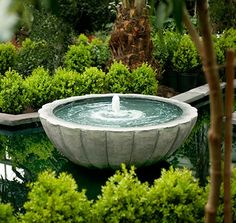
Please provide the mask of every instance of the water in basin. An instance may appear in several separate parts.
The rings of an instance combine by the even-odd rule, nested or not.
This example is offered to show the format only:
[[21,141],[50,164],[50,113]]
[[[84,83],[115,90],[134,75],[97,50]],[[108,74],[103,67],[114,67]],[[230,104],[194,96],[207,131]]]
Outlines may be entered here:
[[64,107],[59,107],[54,110],[54,114],[58,117],[67,121],[77,123],[83,125],[89,125],[101,127],[114,127],[112,128],[128,127],[151,126],[168,122],[173,120],[179,117],[182,113],[182,109],[173,104],[167,103],[166,102],[150,100],[138,98],[121,98],[114,96],[116,97],[99,98],[87,99],[73,102],[63,106]]

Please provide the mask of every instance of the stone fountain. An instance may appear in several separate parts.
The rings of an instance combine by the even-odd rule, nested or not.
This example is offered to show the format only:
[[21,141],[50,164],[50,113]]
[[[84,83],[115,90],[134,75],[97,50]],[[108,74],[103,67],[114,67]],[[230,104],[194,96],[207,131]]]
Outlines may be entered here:
[[119,168],[121,163],[125,163],[127,166],[134,165],[138,167],[154,164],[160,160],[169,157],[183,142],[187,138],[196,122],[197,116],[197,110],[188,104],[176,100],[153,96],[133,94],[102,94],[100,95],[92,95],[78,96],[54,101],[43,106],[39,111],[39,116],[46,134],[58,150],[74,163],[91,168],[111,168],[115,169]]

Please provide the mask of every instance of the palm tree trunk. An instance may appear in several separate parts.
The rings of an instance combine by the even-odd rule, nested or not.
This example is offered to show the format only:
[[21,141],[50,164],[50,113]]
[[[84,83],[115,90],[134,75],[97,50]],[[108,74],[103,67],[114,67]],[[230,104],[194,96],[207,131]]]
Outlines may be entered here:
[[110,48],[112,52],[112,59],[117,61],[121,61],[131,69],[131,70],[136,68],[144,62],[148,62],[149,64],[153,64],[153,59],[152,55],[153,45],[151,39],[149,19],[146,6],[146,0],[123,0],[122,5],[118,8],[117,17],[113,29],[109,43]]

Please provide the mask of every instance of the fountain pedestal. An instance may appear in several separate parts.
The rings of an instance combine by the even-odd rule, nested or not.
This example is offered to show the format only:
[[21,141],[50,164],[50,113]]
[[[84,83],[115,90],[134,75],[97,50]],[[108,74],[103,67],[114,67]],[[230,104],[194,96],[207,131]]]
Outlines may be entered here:
[[170,99],[153,96],[148,96],[131,94],[125,95],[119,95],[121,99],[126,98],[148,100],[171,104],[177,107],[183,111],[180,116],[172,120],[165,123],[134,127],[104,127],[89,125],[84,125],[64,120],[55,115],[57,109],[66,106],[80,103],[87,99],[92,99],[109,98],[110,101],[113,94],[105,94],[103,95],[90,95],[74,97],[55,101],[45,105],[39,110],[39,116],[45,131],[49,138],[57,149],[69,159],[73,162],[80,165],[91,168],[111,168],[115,169],[119,168],[121,163],[125,163],[127,166],[134,165],[137,167],[153,164],[171,155],[180,146],[190,133],[197,119],[197,110],[189,105],[185,103]]

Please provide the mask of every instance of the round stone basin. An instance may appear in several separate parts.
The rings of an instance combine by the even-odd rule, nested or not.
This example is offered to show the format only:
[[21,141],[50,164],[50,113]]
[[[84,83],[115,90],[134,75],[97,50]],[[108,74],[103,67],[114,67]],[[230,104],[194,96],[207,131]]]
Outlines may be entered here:
[[119,96],[120,100],[120,107],[118,112],[112,111],[112,99],[114,94],[102,94],[98,95],[91,95],[79,96],[58,100],[43,106],[39,111],[39,116],[46,134],[58,150],[74,163],[91,168],[111,168],[115,169],[119,168],[121,163],[125,163],[127,166],[134,165],[137,167],[154,164],[160,160],[169,157],[180,146],[190,133],[197,119],[197,110],[188,104],[176,100],[153,96],[133,94],[115,94]]

